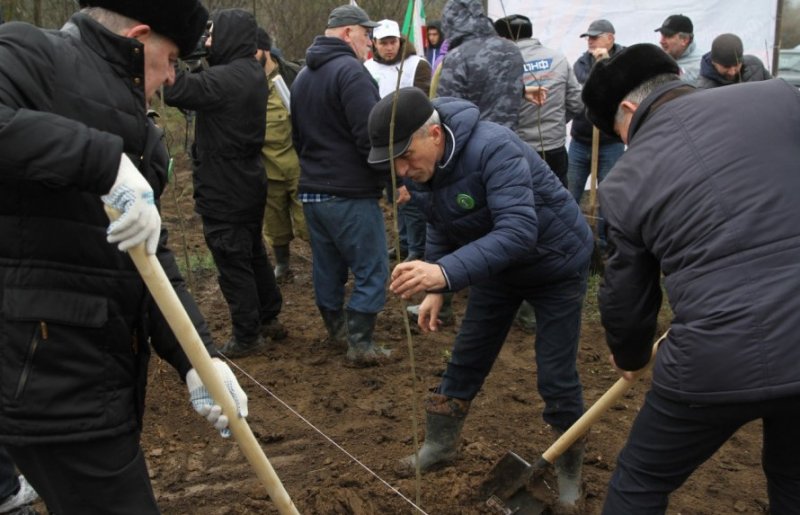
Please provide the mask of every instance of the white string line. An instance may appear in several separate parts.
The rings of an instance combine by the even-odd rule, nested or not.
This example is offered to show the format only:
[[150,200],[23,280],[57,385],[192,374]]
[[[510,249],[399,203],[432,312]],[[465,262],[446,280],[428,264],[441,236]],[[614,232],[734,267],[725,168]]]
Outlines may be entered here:
[[295,410],[247,372],[226,356],[220,352],[219,354],[228,362],[286,408],[334,446],[346,455],[353,461],[386,486],[422,514],[429,515],[411,500],[365,465],[353,455],[329,437],[308,420]]

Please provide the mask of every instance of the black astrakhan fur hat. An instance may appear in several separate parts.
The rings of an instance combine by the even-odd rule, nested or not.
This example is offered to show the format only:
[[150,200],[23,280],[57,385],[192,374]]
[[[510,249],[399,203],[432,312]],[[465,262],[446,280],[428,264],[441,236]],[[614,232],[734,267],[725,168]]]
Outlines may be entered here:
[[650,78],[666,73],[679,74],[679,68],[675,60],[658,46],[651,44],[635,44],[626,48],[609,58],[598,61],[593,67],[583,87],[582,97],[586,110],[587,118],[602,131],[608,134],[614,135],[614,120],[619,104],[628,93]]
[[195,49],[205,29],[208,18],[208,12],[198,0],[79,0],[80,7],[100,7],[141,22],[151,27],[157,33],[172,40],[178,47],[181,55],[188,55]]

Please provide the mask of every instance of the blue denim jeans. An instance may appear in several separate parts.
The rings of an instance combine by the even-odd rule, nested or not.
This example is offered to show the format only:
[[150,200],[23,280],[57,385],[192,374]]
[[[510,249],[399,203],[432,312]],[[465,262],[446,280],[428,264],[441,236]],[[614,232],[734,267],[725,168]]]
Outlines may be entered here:
[[582,307],[587,285],[588,267],[580,272],[553,282],[527,285],[511,278],[507,281],[493,280],[471,286],[467,308],[452,351],[452,355],[437,391],[447,396],[471,401],[480,390],[500,351],[522,300],[527,300],[534,308],[536,319],[535,347],[537,388],[545,404],[543,419],[557,429],[565,430],[583,414],[583,395],[576,364],[579,339]]
[[[569,191],[579,205],[588,179],[591,173],[591,145],[586,145],[574,139],[570,143],[568,154],[568,169],[567,176]],[[626,148],[623,143],[611,143],[599,147],[598,164],[598,183],[603,181]]]
[[388,270],[387,245],[382,211],[377,198],[357,199],[335,197],[329,201],[304,203],[303,207],[309,234],[312,253],[312,273],[316,303],[320,309],[336,311],[343,309],[348,270],[352,272],[354,279],[352,291],[346,309],[374,315],[384,308]]
[[415,205],[411,202],[398,206],[398,222],[400,234],[401,246],[405,246],[409,255],[415,255],[419,258],[423,258],[425,251],[427,221],[423,212]]
[[658,515],[666,512],[669,495],[675,490],[703,463],[709,458],[743,425],[753,420],[763,419],[762,467],[766,474],[770,511],[774,515],[796,514],[800,505],[800,420],[800,396],[782,398],[759,402],[716,405],[693,405],[672,400],[652,390],[647,393],[644,404],[634,422],[626,444],[619,455],[616,468],[611,479],[603,511],[607,515],[627,514]]

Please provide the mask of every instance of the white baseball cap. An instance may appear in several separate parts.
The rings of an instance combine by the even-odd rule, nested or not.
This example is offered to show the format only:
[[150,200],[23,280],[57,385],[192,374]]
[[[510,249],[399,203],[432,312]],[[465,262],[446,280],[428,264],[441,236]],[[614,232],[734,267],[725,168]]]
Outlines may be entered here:
[[378,26],[373,29],[373,39],[381,39],[387,37],[400,37],[400,32],[398,23],[392,20],[386,19],[378,21]]

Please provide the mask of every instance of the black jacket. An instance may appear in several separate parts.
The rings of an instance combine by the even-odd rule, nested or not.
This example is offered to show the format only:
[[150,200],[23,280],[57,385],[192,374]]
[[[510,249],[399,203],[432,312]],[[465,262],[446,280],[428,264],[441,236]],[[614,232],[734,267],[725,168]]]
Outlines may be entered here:
[[196,138],[193,148],[194,168],[194,194],[197,212],[203,216],[226,222],[251,222],[262,220],[266,203],[267,179],[260,155],[265,133],[266,100],[268,95],[268,88],[263,68],[255,58],[256,46],[256,22],[252,15],[243,10],[228,9],[215,12],[213,16],[213,37],[208,60],[211,68],[195,73],[178,72],[175,84],[165,89],[165,100],[169,105],[197,111]]
[[317,36],[306,54],[306,65],[297,76],[291,88],[291,107],[293,142],[301,162],[300,192],[322,193],[351,198],[380,198],[387,178],[386,172],[377,171],[369,166],[366,161],[370,148],[367,126],[369,113],[380,98],[377,86],[369,73],[346,42],[334,37]]
[[[572,138],[586,145],[592,145],[593,124],[586,118],[585,114],[581,114],[573,119],[570,134]],[[575,75],[579,83],[583,85],[588,78],[593,66],[596,61],[591,53],[587,51],[578,58],[573,67]],[[611,135],[601,131],[600,134],[600,146],[604,145],[618,143],[622,141],[615,135]],[[608,53],[611,57],[626,47],[615,43]]]
[[609,257],[600,294],[600,307],[609,345],[619,366],[630,371],[647,363],[661,300],[661,272],[674,316],[668,338],[659,349],[653,375],[653,388],[676,400],[695,403],[751,402],[800,394],[800,294],[800,202],[797,197],[800,190],[800,91],[780,79],[687,93],[673,100],[681,88],[694,91],[679,80],[658,88],[639,105],[629,128],[629,148],[598,189],[608,232]]
[[[143,46],[135,40],[116,36],[83,14],[76,14],[61,32],[45,32],[27,24],[8,23],[0,27],[0,157],[0,442],[10,443],[72,441],[122,434],[140,428],[150,339],[155,349],[184,376],[191,366],[148,294],[129,257],[106,242],[107,219],[100,198],[113,184],[123,149],[131,158],[159,196],[166,182],[167,156],[161,133],[145,116]],[[172,254],[167,250],[164,231],[157,256],[210,349],[211,339],[201,315],[185,289]]]

